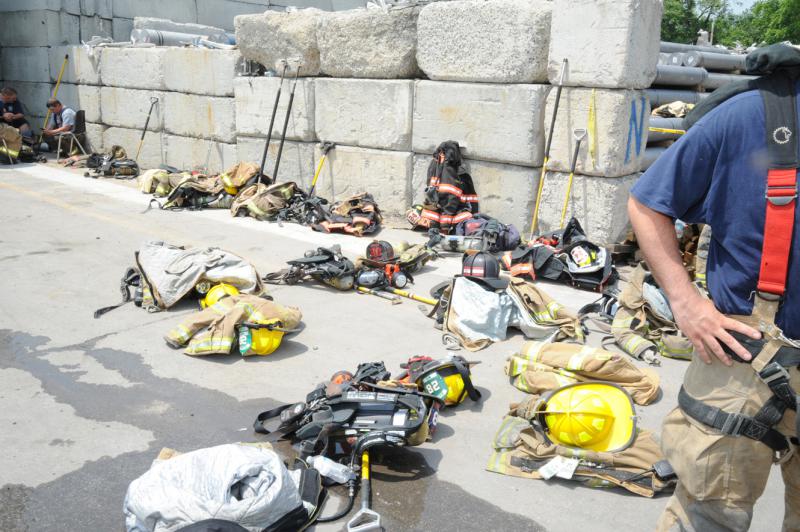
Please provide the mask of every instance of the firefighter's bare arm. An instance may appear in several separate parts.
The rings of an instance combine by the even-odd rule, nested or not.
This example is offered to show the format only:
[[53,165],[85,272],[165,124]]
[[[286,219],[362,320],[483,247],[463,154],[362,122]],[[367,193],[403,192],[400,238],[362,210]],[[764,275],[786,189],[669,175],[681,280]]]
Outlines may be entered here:
[[691,282],[682,261],[672,219],[647,207],[631,196],[628,205],[629,215],[640,247],[652,272],[667,295],[677,324],[694,346],[699,357],[710,365],[712,355],[727,365],[733,364],[730,358],[723,350],[719,342],[723,342],[744,360],[749,360],[752,356],[726,331],[731,330],[756,338],[761,337],[759,332],[741,323],[725,316],[716,309],[711,301],[701,296]]

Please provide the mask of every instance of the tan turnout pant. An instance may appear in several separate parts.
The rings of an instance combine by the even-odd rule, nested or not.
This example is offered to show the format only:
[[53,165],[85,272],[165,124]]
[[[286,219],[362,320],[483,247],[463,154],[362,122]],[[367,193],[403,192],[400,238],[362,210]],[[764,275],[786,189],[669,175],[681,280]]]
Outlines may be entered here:
[[[679,476],[679,483],[657,526],[657,531],[690,531],[694,532],[745,531],[750,527],[755,502],[763,493],[774,459],[774,452],[763,443],[743,436],[735,437],[721,435],[718,431],[689,418],[678,407],[666,417],[663,425],[662,446],[665,455]],[[735,363],[729,368],[718,361],[708,365],[695,357],[687,370],[684,383],[687,392],[693,397],[727,412],[754,415],[773,394],[748,364]],[[783,531],[800,531],[800,460],[795,438],[790,456],[780,464],[785,485],[785,511]],[[795,410],[787,410],[777,429],[784,435],[795,437]],[[796,367],[790,370],[792,388],[800,392],[800,373]]]

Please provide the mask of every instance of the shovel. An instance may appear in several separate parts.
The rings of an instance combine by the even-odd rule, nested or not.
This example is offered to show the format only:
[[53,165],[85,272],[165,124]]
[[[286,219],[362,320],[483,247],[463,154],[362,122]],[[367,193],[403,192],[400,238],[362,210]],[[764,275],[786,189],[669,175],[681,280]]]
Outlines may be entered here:
[[370,498],[371,494],[370,479],[370,474],[369,451],[365,449],[362,454],[362,462],[361,466],[362,470],[361,480],[362,502],[361,508],[347,524],[347,532],[363,532],[382,531],[381,520],[380,514],[370,509]]
[[571,161],[569,178],[568,179],[568,184],[561,215],[560,228],[563,229],[568,205],[571,193],[574,175],[581,143],[587,134],[587,130],[582,128],[577,128],[573,130],[573,135],[575,142],[575,147]]

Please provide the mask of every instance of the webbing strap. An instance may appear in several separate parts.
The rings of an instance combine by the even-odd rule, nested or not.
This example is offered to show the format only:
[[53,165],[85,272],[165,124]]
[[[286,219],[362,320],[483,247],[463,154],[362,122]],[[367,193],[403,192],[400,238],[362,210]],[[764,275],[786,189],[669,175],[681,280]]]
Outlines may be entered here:
[[766,196],[767,200],[766,215],[760,272],[757,286],[759,291],[780,296],[784,294],[788,269],[794,223],[797,192],[797,169],[770,169],[768,175]]
[[795,80],[789,76],[781,76],[768,80],[768,85],[761,88],[760,92],[765,105],[765,121],[770,170],[767,177],[766,197],[767,201],[761,264],[758,285],[759,292],[780,296],[784,295],[793,232],[797,192],[797,169],[800,164],[798,157],[796,100],[795,95]]
[[762,442],[778,453],[788,450],[787,438],[771,426],[780,421],[783,414],[779,404],[771,398],[758,414],[758,418],[736,413],[729,413],[691,397],[682,386],[679,393],[678,402],[681,409],[685,414],[699,422],[716,429],[728,436],[744,436]]

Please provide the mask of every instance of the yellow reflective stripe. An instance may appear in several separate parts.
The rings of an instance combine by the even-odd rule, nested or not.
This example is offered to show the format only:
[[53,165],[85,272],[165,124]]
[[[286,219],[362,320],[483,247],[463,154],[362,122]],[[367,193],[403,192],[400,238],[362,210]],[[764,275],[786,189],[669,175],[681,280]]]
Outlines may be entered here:
[[213,339],[191,343],[187,349],[187,352],[192,353],[196,353],[212,351],[216,351],[222,349],[230,350],[233,344],[233,337],[224,337],[220,339]]
[[532,362],[537,362],[542,349],[546,344],[543,342],[533,341],[524,345],[521,353],[519,354],[523,357]]
[[266,212],[259,208],[255,203],[251,201],[251,202],[247,204],[247,208],[258,216],[265,216]]
[[562,387],[576,382],[575,380],[557,373],[554,376],[559,386]]
[[520,423],[527,426],[529,422],[510,416],[506,416],[501,426],[495,439],[495,444],[498,444],[505,448],[509,448],[514,446],[514,442],[510,441],[509,437],[514,428],[520,425]]
[[580,371],[583,367],[583,363],[587,356],[591,355],[594,352],[593,348],[587,346],[583,346],[579,352],[574,354],[570,359],[566,367],[569,370],[576,371]]
[[635,317],[625,317],[627,318],[619,317],[615,317],[612,323],[612,328],[620,328],[624,327],[629,329]]
[[547,308],[550,313],[552,318],[556,318],[559,311],[561,310],[562,306],[555,301],[550,301],[552,302],[548,303]]
[[494,472],[503,473],[502,469],[500,466],[500,461],[501,453],[497,451],[494,451],[491,456],[489,462],[487,466],[487,470]]
[[530,393],[527,384],[526,380],[523,375],[521,375],[516,378],[514,382],[514,386],[522,391],[527,392],[525,393]]
[[514,377],[518,375],[528,369],[529,361],[523,358],[516,356],[512,356],[510,360],[509,367],[509,371],[508,375]]
[[646,342],[645,339],[635,335],[633,335],[625,341],[622,347],[627,353],[633,354],[642,344]]
[[183,325],[179,325],[169,333],[174,338],[178,339],[182,343],[183,343],[193,336],[191,332]]

